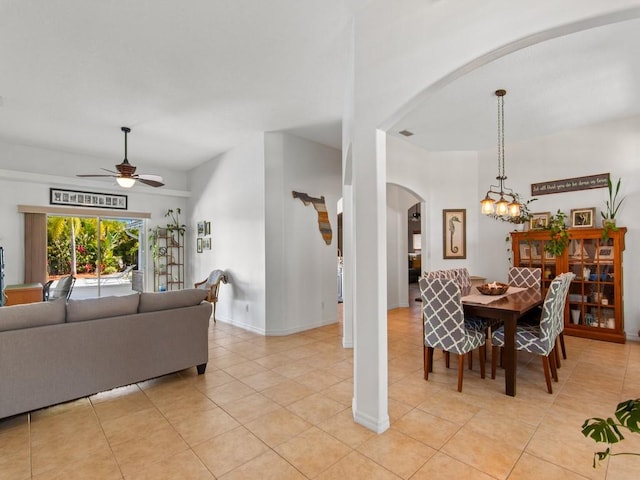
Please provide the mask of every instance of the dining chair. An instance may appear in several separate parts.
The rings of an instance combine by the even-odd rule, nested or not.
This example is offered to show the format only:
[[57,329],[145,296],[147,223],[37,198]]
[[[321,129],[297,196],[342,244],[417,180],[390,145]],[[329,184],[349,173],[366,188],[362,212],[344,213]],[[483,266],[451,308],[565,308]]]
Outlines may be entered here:
[[541,286],[542,273],[541,268],[517,267],[510,267],[508,273],[508,284],[515,287],[528,288],[536,287],[539,289]]
[[[565,303],[570,284],[576,274],[569,272],[558,275],[549,285],[542,308],[542,314],[538,325],[519,324],[516,329],[515,346],[517,350],[524,351],[541,356],[548,393],[552,394],[551,375],[556,382],[558,381],[554,351],[556,347],[556,339],[561,331],[564,320]],[[492,333],[492,349],[491,378],[495,379],[496,366],[498,355],[498,349],[504,346],[504,327],[501,327]]]
[[194,288],[204,288],[208,290],[207,296],[206,300],[213,304],[213,315],[214,323],[216,323],[215,312],[216,314],[216,306],[218,299],[219,287],[220,283],[228,284],[228,280],[225,271],[218,269],[212,271],[206,279],[200,282],[194,283]]
[[485,357],[486,339],[485,332],[472,329],[466,327],[460,289],[455,280],[440,278],[422,278],[418,281],[421,293],[424,331],[424,378],[428,381],[428,375],[432,370],[433,349],[440,348],[446,352],[458,354],[458,392],[462,391],[465,354],[469,357],[469,369],[473,368],[471,360],[473,350],[479,349],[481,378],[485,378],[485,368],[483,358]]
[[[542,268],[516,267],[510,267],[508,274],[508,281],[509,285],[517,287],[529,288],[534,287],[541,288]],[[541,309],[537,309],[526,315],[523,321],[530,324],[540,324]],[[558,337],[561,349],[563,359],[567,359],[566,349],[563,332],[561,331]],[[561,365],[557,349],[556,352],[556,362],[559,369]]]

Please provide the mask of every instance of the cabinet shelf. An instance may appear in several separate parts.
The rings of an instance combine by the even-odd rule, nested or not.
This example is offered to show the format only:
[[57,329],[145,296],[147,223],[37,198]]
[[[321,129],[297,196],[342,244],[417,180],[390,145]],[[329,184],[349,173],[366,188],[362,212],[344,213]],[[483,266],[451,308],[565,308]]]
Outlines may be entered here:
[[[569,229],[570,243],[562,255],[550,257],[544,250],[545,243],[551,239],[547,230],[537,230],[511,233],[514,266],[542,268],[542,289],[544,295],[555,275],[565,272],[572,272],[577,275],[571,283],[565,310],[565,323],[564,332],[569,335],[621,343],[625,343],[623,297],[623,266],[622,257],[625,247],[626,228],[622,227],[616,231],[609,233],[609,240],[602,240],[602,229]],[[604,304],[598,299],[605,299],[608,303]]]
[[179,290],[184,288],[184,236],[176,231],[172,232],[168,231],[164,228],[156,228],[153,235],[155,242],[154,250],[156,254],[154,257],[154,291],[166,291]]

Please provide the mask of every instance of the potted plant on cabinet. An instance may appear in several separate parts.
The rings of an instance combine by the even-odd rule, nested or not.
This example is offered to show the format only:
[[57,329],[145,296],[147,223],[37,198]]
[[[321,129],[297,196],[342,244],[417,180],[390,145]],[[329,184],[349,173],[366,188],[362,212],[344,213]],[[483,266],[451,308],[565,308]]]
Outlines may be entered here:
[[616,184],[615,190],[614,192],[612,180],[609,178],[607,181],[608,192],[609,198],[606,202],[606,209],[601,212],[602,220],[603,232],[602,236],[603,240],[608,240],[610,231],[617,231],[616,220],[615,218],[620,207],[625,197],[618,199],[618,196],[621,184],[621,178],[619,178]]
[[550,235],[550,239],[545,242],[544,249],[546,252],[557,257],[561,256],[569,244],[569,233],[567,229],[566,222],[567,215],[559,209],[556,214],[551,217],[545,229],[549,231]]

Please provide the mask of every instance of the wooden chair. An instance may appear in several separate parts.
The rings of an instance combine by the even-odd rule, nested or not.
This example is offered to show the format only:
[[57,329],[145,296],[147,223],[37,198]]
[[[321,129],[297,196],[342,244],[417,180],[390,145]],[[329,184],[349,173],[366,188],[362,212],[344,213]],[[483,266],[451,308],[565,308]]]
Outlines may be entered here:
[[[552,394],[551,375],[556,382],[558,381],[556,360],[554,354],[557,337],[561,331],[564,320],[564,314],[566,299],[570,284],[575,275],[569,272],[557,276],[550,284],[543,304],[542,313],[539,325],[517,325],[515,343],[517,349],[542,356],[543,367],[548,393]],[[502,327],[492,333],[492,355],[491,376],[494,380],[498,355],[498,348],[504,347],[504,331]]]
[[228,280],[226,274],[223,270],[216,269],[209,274],[208,278],[200,282],[194,283],[194,288],[203,288],[208,289],[208,292],[206,300],[213,304],[213,314],[214,324],[216,321],[215,315],[216,309],[216,304],[218,300],[219,285],[222,283],[227,284]]
[[[431,279],[421,278],[419,284],[423,303],[422,307],[424,327],[424,378],[428,381],[428,375],[432,368],[433,348],[440,348],[446,352],[458,354],[458,391],[462,392],[462,386],[465,354],[471,357],[472,353],[477,347],[480,351],[480,366],[481,378],[485,378],[485,368],[484,364],[486,336],[485,332],[467,328],[465,324],[465,317],[462,305],[460,288],[455,280],[451,279],[435,278]],[[473,365],[469,361],[469,368]]]

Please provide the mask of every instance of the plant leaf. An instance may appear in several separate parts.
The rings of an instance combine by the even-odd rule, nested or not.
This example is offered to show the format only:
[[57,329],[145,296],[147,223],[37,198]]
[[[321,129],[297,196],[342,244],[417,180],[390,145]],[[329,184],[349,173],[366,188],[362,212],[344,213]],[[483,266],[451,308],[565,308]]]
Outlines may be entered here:
[[624,437],[617,427],[617,426],[612,418],[602,419],[604,418],[591,418],[584,421],[582,427],[582,433],[585,437],[590,438],[597,442],[608,443],[610,444],[617,443],[625,438]]
[[627,428],[632,432],[640,433],[640,399],[633,400],[629,400],[619,403],[616,409],[615,415],[621,424]]
[[593,468],[597,468],[598,463],[604,460],[610,453],[610,448],[608,448],[604,451],[600,452],[596,452],[594,455]]

